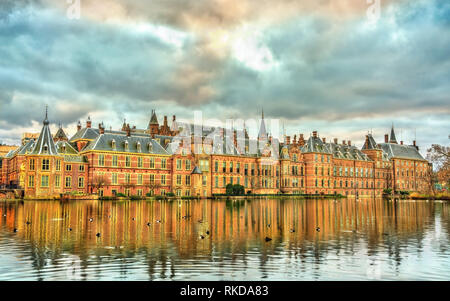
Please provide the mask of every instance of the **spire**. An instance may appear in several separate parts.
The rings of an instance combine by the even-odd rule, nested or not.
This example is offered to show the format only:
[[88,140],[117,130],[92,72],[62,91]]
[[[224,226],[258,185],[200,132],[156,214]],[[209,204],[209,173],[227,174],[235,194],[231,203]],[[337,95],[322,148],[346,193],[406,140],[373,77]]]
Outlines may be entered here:
[[259,131],[258,138],[262,140],[263,139],[267,139],[267,133],[264,118],[264,112],[262,109],[262,117]]
[[57,155],[57,151],[54,142],[53,138],[50,131],[48,117],[48,108],[46,105],[46,112],[45,119],[43,123],[43,127],[41,131],[40,135],[31,154],[36,155]]
[[392,124],[391,132],[390,137],[390,141],[388,142],[398,144],[398,142],[397,142],[394,130],[394,125]]
[[49,124],[48,117],[48,105],[46,105],[45,119],[44,119],[43,123],[44,125],[48,125]]

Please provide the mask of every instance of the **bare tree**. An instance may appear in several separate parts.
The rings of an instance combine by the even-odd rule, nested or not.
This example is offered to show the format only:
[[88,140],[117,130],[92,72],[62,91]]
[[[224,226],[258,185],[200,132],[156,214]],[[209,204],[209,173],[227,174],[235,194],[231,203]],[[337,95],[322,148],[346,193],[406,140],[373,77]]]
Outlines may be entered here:
[[442,146],[437,144],[433,144],[432,147],[427,150],[427,159],[433,163],[436,173],[437,181],[446,185],[450,187],[450,147]]
[[148,186],[151,192],[152,190],[154,195],[156,193],[154,192],[162,186],[154,180],[152,182],[151,179],[147,185],[147,188]]
[[93,178],[91,186],[97,191],[97,193],[99,192],[101,188],[106,186],[110,185],[110,182],[108,178],[104,175],[98,175]]

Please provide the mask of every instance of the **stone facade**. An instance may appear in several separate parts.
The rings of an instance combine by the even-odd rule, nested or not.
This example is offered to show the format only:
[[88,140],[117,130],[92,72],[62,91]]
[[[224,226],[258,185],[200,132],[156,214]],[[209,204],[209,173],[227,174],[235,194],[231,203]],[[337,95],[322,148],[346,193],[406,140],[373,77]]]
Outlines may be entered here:
[[[246,193],[263,194],[340,194],[353,197],[380,197],[385,189],[391,188],[396,191],[417,191],[422,192],[426,190],[431,166],[420,154],[415,142],[411,146],[397,143],[393,127],[384,143],[377,144],[371,134],[367,135],[364,145],[360,150],[348,141],[328,141],[315,131],[306,141],[302,133],[292,139],[287,135],[282,142],[275,143],[266,132],[264,117],[261,122],[258,138],[254,140],[249,138],[247,132],[240,139],[234,130],[233,139],[224,135],[224,129],[220,129],[213,142],[207,132],[203,130],[202,137],[178,139],[180,131],[174,115],[170,127],[165,116],[163,126],[159,124],[154,110],[152,116],[147,129],[136,129],[125,122],[119,131],[105,130],[103,123],[94,128],[89,117],[84,128],[79,121],[76,134],[69,139],[61,127],[55,135],[51,135],[47,116],[43,123],[42,131],[36,139],[32,138],[23,141],[21,146],[0,159],[0,186],[23,189],[25,197],[34,198],[54,197],[70,193],[88,194],[93,193],[108,196],[123,194],[130,196],[164,195],[170,192],[178,196],[198,196],[207,197],[217,194],[225,194],[227,184],[238,184],[244,186]],[[251,142],[258,146],[258,153],[249,154],[248,149]],[[273,152],[278,152],[274,161]]]

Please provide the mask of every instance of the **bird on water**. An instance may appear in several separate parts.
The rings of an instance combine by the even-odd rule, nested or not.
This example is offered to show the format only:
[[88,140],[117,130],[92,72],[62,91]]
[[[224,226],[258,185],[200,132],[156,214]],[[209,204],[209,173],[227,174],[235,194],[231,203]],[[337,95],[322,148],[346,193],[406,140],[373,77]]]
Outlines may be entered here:
[[97,233],[96,236],[99,237],[101,236],[101,233]]
[[266,237],[265,236],[265,241],[268,242],[272,240],[272,238]]
[[316,231],[319,232],[320,232],[321,228],[320,230],[320,227],[316,227]]

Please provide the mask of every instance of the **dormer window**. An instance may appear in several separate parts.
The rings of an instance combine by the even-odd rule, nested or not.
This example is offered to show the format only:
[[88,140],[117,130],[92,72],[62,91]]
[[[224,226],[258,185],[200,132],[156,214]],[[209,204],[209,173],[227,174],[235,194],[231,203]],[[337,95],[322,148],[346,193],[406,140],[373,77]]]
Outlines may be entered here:
[[130,150],[129,149],[129,142],[126,140],[124,144],[125,150],[126,151]]
[[141,143],[139,142],[137,142],[137,146],[136,144],[137,150],[139,152],[141,152]]
[[151,152],[153,151],[153,146],[151,142],[149,142],[148,145],[148,151]]
[[64,154],[66,151],[66,146],[64,145],[61,146],[61,150]]
[[46,155],[48,152],[48,146],[46,145],[44,145],[43,150],[43,151]]
[[116,148],[116,141],[113,139],[111,143],[112,145],[112,149],[115,150]]

